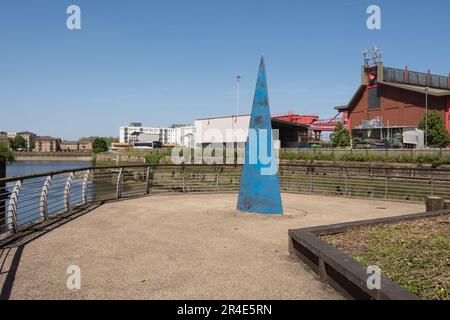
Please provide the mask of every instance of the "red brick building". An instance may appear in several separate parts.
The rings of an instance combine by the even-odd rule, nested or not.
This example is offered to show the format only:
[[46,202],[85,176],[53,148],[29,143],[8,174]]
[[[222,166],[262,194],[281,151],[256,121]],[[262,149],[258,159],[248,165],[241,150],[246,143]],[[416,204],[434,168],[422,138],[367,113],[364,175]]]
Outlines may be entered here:
[[382,138],[393,134],[397,132],[401,133],[404,128],[415,128],[424,116],[426,109],[438,111],[445,122],[446,127],[450,132],[450,76],[440,76],[429,73],[410,72],[407,67],[403,70],[399,69],[384,67],[381,62],[376,65],[362,68],[361,77],[361,84],[350,101],[348,105],[335,108],[348,114],[348,125],[353,135],[365,133],[369,130],[379,133],[373,138]]

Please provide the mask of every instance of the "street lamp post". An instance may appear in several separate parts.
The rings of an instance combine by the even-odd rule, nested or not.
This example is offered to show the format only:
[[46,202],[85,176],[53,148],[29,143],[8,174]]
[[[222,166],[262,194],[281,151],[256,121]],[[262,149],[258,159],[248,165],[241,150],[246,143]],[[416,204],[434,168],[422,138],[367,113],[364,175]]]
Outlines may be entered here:
[[425,137],[424,142],[425,148],[428,148],[427,137],[428,139],[428,95],[429,87],[426,87],[425,90]]
[[239,75],[236,76],[237,82],[237,113],[236,115],[238,116],[240,112],[240,79],[243,77]]

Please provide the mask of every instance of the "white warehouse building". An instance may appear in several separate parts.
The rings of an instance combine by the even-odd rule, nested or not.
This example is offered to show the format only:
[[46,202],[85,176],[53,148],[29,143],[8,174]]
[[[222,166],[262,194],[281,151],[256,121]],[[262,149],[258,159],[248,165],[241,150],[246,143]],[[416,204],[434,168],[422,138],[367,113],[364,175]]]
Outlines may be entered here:
[[198,147],[213,143],[223,144],[224,143],[245,143],[247,139],[248,131],[250,120],[250,115],[240,115],[236,116],[229,116],[198,119],[194,121],[195,130],[195,146]]
[[[236,145],[241,144],[246,144],[251,115],[236,115],[220,117],[205,118],[195,120],[195,147],[203,147],[210,144],[228,144],[232,143]],[[285,148],[297,148],[301,137],[308,134],[308,126],[304,125],[272,118],[272,129],[277,130],[279,137],[274,136],[275,140],[280,140],[280,147]]]

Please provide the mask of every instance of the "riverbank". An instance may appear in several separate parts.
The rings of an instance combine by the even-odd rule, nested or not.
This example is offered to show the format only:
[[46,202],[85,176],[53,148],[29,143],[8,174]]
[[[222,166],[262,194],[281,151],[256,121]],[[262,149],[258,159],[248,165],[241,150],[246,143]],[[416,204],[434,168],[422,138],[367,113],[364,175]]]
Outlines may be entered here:
[[[421,154],[411,153],[407,155],[401,150],[398,155],[373,152],[367,152],[363,150],[341,150],[335,153],[319,151],[316,152],[300,150],[296,151],[288,150],[282,150],[280,154],[280,165],[304,165],[309,164],[331,166],[350,166],[366,168],[367,167],[382,167],[406,169],[423,168],[431,168],[450,169],[450,154],[447,152],[431,151]],[[106,153],[97,154],[95,162],[96,166],[127,165],[152,164],[152,165],[163,164],[171,164],[170,153],[168,150],[138,151],[118,154]]]
[[79,159],[78,157],[76,160],[66,159],[57,159],[53,158],[49,160],[42,160],[34,159],[30,160],[27,158],[26,160],[16,161],[6,166],[6,177],[19,176],[31,174],[61,170],[84,168],[92,167],[92,162],[90,158],[85,161]]
[[93,158],[93,154],[88,152],[14,152],[15,161],[92,161]]
[[42,156],[36,156],[32,157],[26,156],[16,156],[14,161],[79,161],[83,162],[92,160],[92,156],[70,156],[62,157]]

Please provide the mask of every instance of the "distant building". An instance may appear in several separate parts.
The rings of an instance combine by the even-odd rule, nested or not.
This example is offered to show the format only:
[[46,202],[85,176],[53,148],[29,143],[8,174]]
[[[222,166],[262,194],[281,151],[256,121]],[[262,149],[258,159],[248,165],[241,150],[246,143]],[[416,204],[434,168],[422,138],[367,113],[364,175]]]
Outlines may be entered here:
[[143,143],[156,142],[154,141],[160,142],[160,138],[159,134],[158,134],[140,133],[137,138],[137,141],[135,142]]
[[394,137],[402,137],[403,133],[408,132],[416,128],[428,109],[428,111],[434,110],[438,112],[444,121],[446,127],[450,132],[450,76],[445,76],[409,71],[407,67],[403,69],[385,67],[382,62],[374,65],[361,67],[361,83],[348,104],[344,106],[336,107],[339,111],[347,113],[349,127],[352,131],[352,135],[358,139],[369,139],[379,141],[386,139],[390,140]]
[[93,149],[93,140],[91,139],[82,139],[78,141],[78,151],[85,152],[91,152]]
[[146,149],[161,148],[162,144],[160,141],[160,135],[158,134],[154,134],[137,132],[133,132],[130,137],[130,145],[135,149]]
[[175,142],[176,146],[181,146],[191,148],[195,146],[195,126],[191,125],[172,125],[172,128],[174,128]]
[[19,132],[18,135],[22,136],[25,140],[26,141],[27,149],[30,150],[32,149],[32,146],[37,136],[37,135],[31,132],[27,131],[21,131],[23,132]]
[[34,151],[39,152],[55,152],[60,151],[60,147],[61,139],[48,136],[44,136],[40,137],[37,137],[35,143]]
[[64,152],[74,152],[78,151],[78,141],[61,141],[60,144],[60,150]]
[[134,123],[129,124],[128,126],[124,126],[120,127],[119,132],[119,142],[122,144],[132,143],[136,140],[138,135],[135,133],[155,134],[159,136],[159,141],[163,144],[175,144],[175,129],[173,128],[148,127],[143,127],[141,123]]
[[19,133],[15,132],[7,132],[7,138],[10,139],[14,139],[17,135]]
[[63,152],[91,152],[92,150],[92,146],[93,140],[89,139],[82,139],[78,141],[61,141],[60,144],[60,150]]
[[1,131],[0,132],[0,139],[3,141],[8,139],[7,136],[7,132]]
[[2,137],[8,139],[13,139],[17,137],[18,135],[25,139],[27,149],[30,150],[32,149],[32,145],[37,135],[31,132],[27,131],[23,131],[21,132],[0,132],[0,137]]
[[[244,145],[247,141],[248,132],[250,120],[250,115],[242,115],[236,116],[232,116],[216,117],[199,119],[195,120],[195,147],[203,147],[210,144],[216,144],[223,145],[227,144]],[[280,143],[280,147],[285,148],[297,148],[302,138],[308,135],[308,126],[306,125],[272,118],[272,129],[278,130]]]

